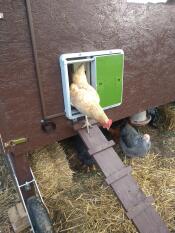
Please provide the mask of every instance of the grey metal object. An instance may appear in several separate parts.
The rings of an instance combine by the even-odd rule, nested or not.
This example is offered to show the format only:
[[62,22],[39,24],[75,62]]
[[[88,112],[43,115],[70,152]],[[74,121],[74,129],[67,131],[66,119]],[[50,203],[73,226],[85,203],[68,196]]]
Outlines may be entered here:
[[147,124],[151,121],[151,116],[147,116],[147,112],[145,111],[137,113],[130,117],[130,121],[132,125],[139,126],[143,126]]

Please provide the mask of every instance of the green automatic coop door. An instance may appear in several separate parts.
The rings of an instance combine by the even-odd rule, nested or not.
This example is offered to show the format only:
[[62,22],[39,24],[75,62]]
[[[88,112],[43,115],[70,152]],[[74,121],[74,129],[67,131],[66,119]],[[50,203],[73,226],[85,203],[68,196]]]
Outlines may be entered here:
[[123,80],[123,69],[124,55],[122,54],[115,54],[113,55],[97,56],[95,61],[96,63],[96,85],[97,91],[100,97],[100,104],[103,108],[107,108],[121,104],[122,100]]
[[[84,64],[86,72],[87,81],[96,89],[100,97],[100,104],[104,110],[120,105],[122,103],[123,81],[124,54],[124,51],[120,49],[113,50],[107,50],[87,52],[74,53],[62,54],[60,57],[60,62],[62,82],[64,99],[65,110],[66,116],[70,119],[76,119],[84,115],[76,109],[71,105],[70,96],[70,92],[69,88],[71,83],[71,78],[69,70],[75,71],[79,65]],[[72,69],[68,69],[69,66]]]

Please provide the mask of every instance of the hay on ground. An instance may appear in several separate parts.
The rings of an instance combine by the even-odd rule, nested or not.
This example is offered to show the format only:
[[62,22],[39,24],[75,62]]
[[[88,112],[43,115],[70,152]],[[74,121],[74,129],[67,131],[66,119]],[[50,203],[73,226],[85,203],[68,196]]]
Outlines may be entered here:
[[36,151],[31,157],[31,166],[39,186],[41,192],[50,214],[51,218],[55,221],[59,221],[60,215],[59,217],[60,212],[59,203],[59,198],[62,194],[62,193],[66,191],[69,192],[72,186],[72,181],[73,173],[69,166],[68,162],[66,158],[66,155],[60,144],[56,143],[54,144],[49,146],[39,151]]
[[163,118],[163,122],[162,122],[165,129],[168,130],[174,131],[175,129],[175,103],[170,103],[172,104],[168,104],[160,108],[160,112],[161,112]]
[[[110,232],[121,233],[135,233],[137,232],[131,221],[126,218],[122,207],[110,188],[104,182],[104,178],[100,171],[91,174],[75,173],[72,181],[72,172],[69,167],[67,162],[65,162],[65,155],[62,157],[64,162],[56,161],[60,159],[58,150],[63,153],[61,149],[48,151],[49,149],[42,151],[37,155],[33,156],[33,169],[37,177],[40,188],[45,199],[46,205],[50,208],[52,218],[57,232],[68,232],[72,233],[76,232],[83,233],[106,233]],[[161,157],[157,155],[151,154],[144,158],[137,158],[125,161],[126,164],[131,164],[133,169],[133,174],[146,195],[153,195],[155,202],[155,207],[172,232],[175,227],[175,176],[175,158],[171,158]]]
[[165,157],[153,154],[150,154],[143,159],[137,158],[130,160],[126,162],[131,164],[133,171],[133,175],[144,192],[147,196],[152,195],[155,201],[155,206],[157,211],[161,216],[164,221],[172,232],[174,232],[175,228],[175,185],[175,157]]
[[[32,167],[46,204],[49,209],[50,215],[55,227],[56,232],[81,233],[106,233],[110,232],[121,233],[135,233],[137,232],[131,221],[126,218],[124,211],[119,202],[113,193],[110,187],[105,184],[103,174],[99,171],[89,174],[74,172],[69,168],[69,164],[65,154],[60,144],[55,144],[33,154],[31,158]],[[131,165],[133,170],[133,175],[146,195],[153,195],[156,209],[169,228],[170,232],[174,233],[175,225],[175,176],[175,157],[165,157],[153,154],[150,154],[144,158],[125,159],[125,165]],[[6,190],[0,192],[0,202],[1,210],[0,214],[1,232],[6,233],[10,233],[11,231],[7,214],[8,208],[14,205],[19,199],[15,191],[10,176],[8,179]]]
[[19,202],[19,197],[17,193],[16,192],[14,184],[11,179],[11,177],[7,170],[7,169],[4,164],[4,161],[2,155],[0,155],[0,180],[1,184],[0,193],[0,232],[3,233],[11,233],[12,231],[9,221],[8,214],[8,209],[11,207],[15,205],[15,203]]

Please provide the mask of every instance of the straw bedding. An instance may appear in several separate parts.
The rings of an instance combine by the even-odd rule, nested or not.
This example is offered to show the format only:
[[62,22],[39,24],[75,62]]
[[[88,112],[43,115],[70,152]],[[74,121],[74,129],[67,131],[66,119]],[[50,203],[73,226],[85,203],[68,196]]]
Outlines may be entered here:
[[[49,150],[40,152],[40,156],[33,156],[35,166],[33,168],[36,175],[47,206],[51,212],[51,216],[54,221],[55,229],[59,232],[76,232],[89,233],[93,232],[104,233],[110,232],[123,233],[133,233],[137,232],[135,228],[127,218],[125,217],[124,212],[120,204],[110,188],[106,186],[103,176],[99,170],[95,172],[87,174],[82,172],[76,172],[72,173],[66,161],[63,157],[59,157],[59,152],[63,153],[61,145],[58,144],[58,154]],[[155,202],[155,207],[166,223],[172,232],[175,228],[175,175],[175,157],[168,158],[153,154],[149,154],[148,156],[142,159],[137,158],[131,160],[127,158],[124,162],[131,165],[133,169],[133,175],[143,190],[147,195],[153,195]],[[62,159],[65,163],[63,171],[60,171],[61,167],[55,162]],[[75,159],[76,155],[71,147],[70,152],[74,154],[74,157],[67,156],[70,162]],[[62,178],[58,178],[61,174]],[[61,162],[62,166],[63,168],[63,162]],[[54,154],[54,160],[52,154]]]
[[17,193],[16,192],[14,185],[8,172],[4,164],[4,161],[2,157],[0,155],[0,232],[3,233],[8,233],[12,232],[9,223],[7,212],[9,208],[15,205],[15,203],[19,202],[19,198]]
[[[105,184],[103,174],[98,170],[87,174],[81,169],[77,169],[72,170],[72,163],[77,164],[76,152],[71,147],[67,141],[65,145],[57,143],[34,153],[31,157],[31,165],[38,182],[40,189],[54,225],[56,232],[85,233],[137,233],[136,229],[126,217],[120,204],[110,188]],[[133,175],[146,195],[153,195],[156,209],[168,226],[171,232],[175,232],[175,156],[167,157],[162,154],[155,154],[152,150],[149,155],[142,159],[138,158],[132,159],[123,159],[125,164],[130,164],[133,169]],[[7,233],[12,232],[10,229],[7,214],[8,208],[18,201],[18,198],[11,181],[8,175],[4,191],[0,191],[0,229],[2,233]],[[170,147],[175,144],[172,140]],[[65,147],[69,148],[64,152]],[[3,165],[0,167],[4,169]]]
[[175,103],[171,103],[169,104],[168,104],[164,106],[163,105],[160,109],[160,111],[162,118],[162,124],[164,127],[164,129],[168,130],[175,131]]

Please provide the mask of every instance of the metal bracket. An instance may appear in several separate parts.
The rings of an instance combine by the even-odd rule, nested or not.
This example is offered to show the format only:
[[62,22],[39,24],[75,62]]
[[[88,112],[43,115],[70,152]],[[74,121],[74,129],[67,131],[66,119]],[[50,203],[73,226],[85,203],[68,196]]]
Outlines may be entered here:
[[15,146],[21,144],[25,143],[29,140],[26,138],[21,138],[17,139],[9,140],[9,141],[4,143],[4,147],[6,148]]

